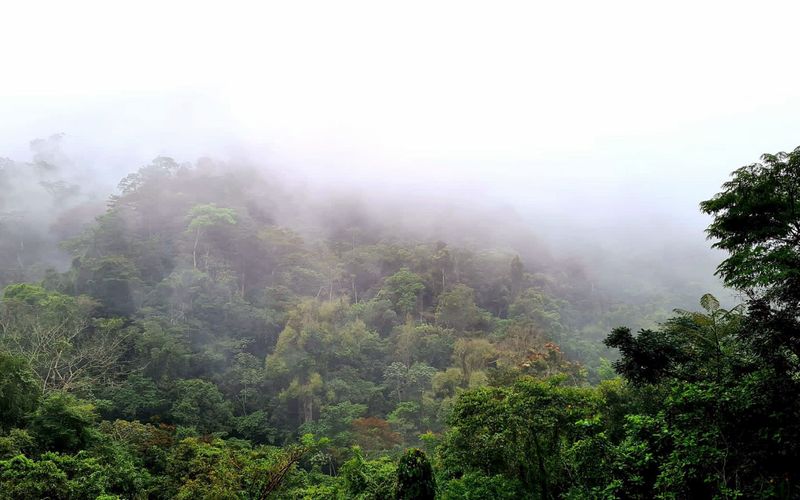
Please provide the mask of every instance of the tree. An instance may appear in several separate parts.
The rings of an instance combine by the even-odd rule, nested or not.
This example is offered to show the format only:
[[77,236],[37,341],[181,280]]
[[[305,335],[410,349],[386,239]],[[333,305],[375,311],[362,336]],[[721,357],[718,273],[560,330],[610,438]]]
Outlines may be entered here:
[[[675,311],[679,314],[655,330],[642,330],[634,337],[628,328],[621,327],[614,330],[605,341],[608,346],[618,348],[622,357],[613,366],[637,391],[653,391],[660,396],[657,409],[648,410],[645,404],[631,409],[635,412],[625,416],[625,438],[617,449],[625,473],[618,475],[624,491],[638,491],[638,497],[649,497],[658,487],[685,496],[710,496],[719,491],[733,492],[735,476],[746,477],[742,456],[737,451],[746,448],[747,434],[736,428],[750,417],[748,408],[756,398],[745,385],[740,385],[736,372],[742,360],[737,360],[741,346],[735,336],[741,327],[741,313],[738,308],[731,311],[723,310],[713,296],[706,294],[699,301],[704,312]],[[643,478],[634,485],[633,477]]]
[[322,436],[330,439],[332,443],[338,446],[346,446],[352,442],[352,422],[363,415],[367,409],[366,405],[358,404],[354,404],[350,402],[344,402],[326,406],[321,411],[320,417],[317,421],[304,424],[302,428],[307,432],[316,435]]
[[[747,495],[770,493],[787,497],[797,495],[798,472],[786,464],[800,460],[800,425],[797,419],[800,388],[797,375],[800,369],[800,146],[789,153],[766,154],[761,157],[761,162],[739,168],[714,197],[701,203],[701,210],[715,217],[706,232],[716,247],[728,251],[728,257],[718,266],[718,273],[727,284],[746,294],[748,314],[731,336],[735,356],[731,357],[729,376],[722,379],[722,388],[705,389],[703,379],[679,393],[675,399],[687,417],[680,442],[697,442],[697,431],[725,442],[721,456],[696,460],[700,464],[718,463],[730,464],[716,472],[715,479],[725,487],[737,487]],[[710,406],[720,415],[720,407],[730,412],[724,420],[703,418]],[[680,478],[680,474],[671,474],[670,479]],[[736,450],[732,457],[727,454],[729,450]]]
[[512,259],[510,265],[510,272],[509,276],[510,280],[510,290],[511,296],[514,300],[519,294],[522,291],[525,280],[525,271],[524,266],[519,256],[515,255]]
[[469,472],[459,478],[449,480],[443,485],[441,498],[445,500],[482,500],[486,499],[499,500],[515,500],[533,498],[526,492],[522,483],[517,480],[507,478],[501,475],[497,475],[489,477],[477,472]]
[[399,362],[393,362],[384,370],[384,380],[386,384],[392,391],[397,398],[398,403],[404,400],[404,391],[408,382],[408,366]]
[[496,357],[496,351],[493,345],[486,339],[460,339],[454,344],[453,355],[453,359],[456,365],[461,369],[464,385],[468,384],[473,373],[486,367],[490,361]]
[[233,419],[231,404],[225,400],[218,388],[212,383],[197,379],[179,381],[176,385],[176,396],[170,412],[175,422],[180,425],[193,427],[200,433],[207,434],[229,430]]
[[80,400],[69,394],[58,391],[50,394],[46,397],[31,418],[30,430],[42,449],[63,452],[75,452],[85,447],[93,439],[94,431],[92,427],[97,417],[94,405],[88,402]]
[[[136,419],[145,421],[163,413],[168,406],[168,402],[153,380],[137,374],[131,374],[121,385],[108,388],[105,395],[112,404],[111,415],[133,420]],[[107,413],[103,412],[103,417],[108,418]]]
[[520,294],[509,307],[509,317],[518,319],[518,320],[529,323],[542,330],[551,336],[558,335],[563,329],[561,322],[561,315],[559,310],[561,305],[558,301],[538,290],[534,288],[529,288]]
[[44,391],[56,389],[71,390],[83,384],[94,384],[103,382],[114,376],[125,372],[125,365],[120,362],[131,333],[118,318],[91,319],[96,303],[85,296],[74,297],[55,292],[48,291],[37,285],[17,284],[6,287],[0,306],[0,345],[24,359],[33,369]]
[[78,287],[81,293],[85,293],[101,303],[104,315],[112,316],[125,316],[133,314],[136,310],[135,289],[140,282],[138,270],[133,262],[125,256],[112,255],[102,257],[82,259],[81,279]]
[[409,366],[415,362],[423,362],[441,369],[446,368],[451,361],[454,340],[452,331],[433,325],[425,324],[417,325],[412,321],[408,321],[403,325],[395,330],[390,339],[390,345],[394,345],[394,358]]
[[396,498],[399,500],[432,500],[435,498],[436,488],[432,467],[424,452],[419,449],[409,449],[403,454],[398,463],[397,472]]
[[293,400],[299,404],[302,415],[302,423],[308,423],[314,420],[315,416],[315,407],[317,416],[319,412],[319,404],[321,393],[324,387],[324,383],[322,377],[317,372],[313,372],[307,375],[307,380],[302,381],[298,378],[293,379],[287,388],[280,393],[280,398]]
[[340,471],[348,498],[353,498],[369,500],[389,499],[393,496],[396,482],[396,464],[388,457],[382,457],[376,460],[366,460],[359,446],[355,446],[352,450],[353,456],[343,464]]
[[458,284],[451,290],[440,295],[436,311],[436,323],[454,329],[460,333],[470,330],[476,330],[483,327],[483,313],[475,303],[474,296],[474,291],[466,285]]
[[618,479],[624,491],[637,490],[639,498],[649,498],[658,490],[684,497],[709,497],[718,494],[749,497],[774,495],[792,497],[795,471],[786,465],[800,455],[794,436],[800,435],[800,428],[795,417],[800,389],[796,381],[782,370],[787,367],[761,358],[753,348],[752,337],[765,336],[764,323],[743,316],[738,308],[728,311],[721,308],[713,296],[706,295],[700,300],[705,312],[677,311],[678,315],[655,330],[642,330],[634,337],[628,328],[616,328],[606,340],[608,346],[619,348],[621,356],[614,366],[639,395],[652,395],[638,402],[625,417],[625,438],[618,448],[621,464]]
[[673,340],[664,331],[641,330],[635,338],[628,327],[616,327],[603,342],[609,347],[619,349],[622,357],[613,363],[616,371],[634,383],[650,383],[657,382],[667,375],[673,366],[684,354],[673,344]]
[[385,279],[384,284],[378,296],[382,298],[384,297],[391,301],[395,310],[401,318],[403,318],[414,313],[416,309],[420,294],[425,287],[421,277],[405,268]]
[[25,360],[0,350],[0,430],[7,430],[20,425],[26,417],[30,413],[36,408],[41,392],[40,386],[37,382],[34,374]]
[[423,363],[415,363],[409,367],[402,363],[397,362],[393,362],[384,370],[384,381],[396,396],[399,403],[410,397],[420,397],[423,391],[430,387],[431,381],[436,372],[435,368]]
[[619,349],[622,357],[613,364],[616,371],[634,383],[658,383],[667,378],[679,378],[683,380],[695,380],[709,378],[720,380],[724,371],[731,371],[737,347],[736,336],[740,331],[744,317],[741,306],[728,310],[721,308],[717,299],[712,294],[704,294],[699,303],[706,312],[695,312],[677,309],[677,315],[663,323],[662,327],[656,330],[642,329],[635,338],[627,327],[616,328],[604,341],[607,346]]
[[390,424],[385,420],[375,417],[365,417],[356,419],[352,421],[352,426],[356,443],[367,452],[371,452],[384,451],[392,449],[401,443],[402,439],[399,434],[391,430]]
[[297,464],[316,450],[327,445],[326,440],[315,440],[312,435],[304,435],[299,442],[280,448],[261,446],[254,448],[244,447],[218,439],[203,440],[195,438],[188,438],[183,440],[170,450],[167,472],[172,480],[175,491],[165,493],[163,497],[184,499],[201,498],[250,498],[262,500],[273,497],[297,472]]
[[189,219],[188,230],[194,233],[194,241],[192,253],[193,261],[193,267],[197,269],[197,250],[201,234],[216,226],[229,225],[236,225],[236,213],[233,209],[217,207],[214,203],[210,204],[203,204],[194,206],[190,211],[187,217]]
[[[559,386],[558,380],[538,381],[528,377],[524,377],[508,387],[484,387],[464,392],[457,399],[448,420],[450,427],[440,448],[443,477],[447,479],[459,477],[468,472],[476,472],[488,477],[499,475],[521,482],[534,498],[554,498],[567,491],[573,482],[566,464],[566,455],[572,445],[587,435],[587,422],[591,422],[599,411],[601,400],[592,389]],[[590,433],[599,432],[595,427],[588,427]]]
[[715,218],[707,230],[708,237],[718,240],[712,246],[729,252],[729,256],[718,266],[718,273],[727,285],[745,291],[753,298],[759,297],[776,302],[785,307],[797,308],[800,303],[800,146],[789,153],[766,154],[761,157],[762,162],[742,167],[732,173],[732,179],[723,185],[724,190],[700,204],[701,210]]

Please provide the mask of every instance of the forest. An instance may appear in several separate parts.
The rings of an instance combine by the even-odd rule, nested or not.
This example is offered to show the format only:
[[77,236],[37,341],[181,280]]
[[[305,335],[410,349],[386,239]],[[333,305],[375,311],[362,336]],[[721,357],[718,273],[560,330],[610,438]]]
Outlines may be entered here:
[[353,201],[322,201],[289,191],[266,171],[205,159],[187,164],[162,156],[121,179],[115,193],[92,199],[62,169],[56,137],[32,142],[32,161],[0,161],[0,499],[434,499],[571,499],[800,498],[800,258],[800,149],[761,156],[760,161],[737,169],[698,208],[709,216],[708,243],[725,253],[716,273],[739,302],[730,305],[710,290],[691,298],[695,305],[686,309],[682,289],[668,293],[597,286],[583,266],[535,250],[496,243],[491,236],[471,240],[452,236],[486,221],[461,221],[437,235],[414,230]]

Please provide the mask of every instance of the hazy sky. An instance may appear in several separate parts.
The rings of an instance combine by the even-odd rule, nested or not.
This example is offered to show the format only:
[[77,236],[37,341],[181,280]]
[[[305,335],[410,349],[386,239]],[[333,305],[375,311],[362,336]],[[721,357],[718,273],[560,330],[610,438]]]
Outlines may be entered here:
[[380,2],[166,2],[6,2],[1,8],[0,50],[3,76],[0,80],[0,156],[24,157],[29,139],[64,131],[78,156],[115,179],[120,169],[131,170],[159,153],[190,161],[201,155],[250,158],[322,184],[335,180],[352,185],[504,203],[536,216],[537,224],[557,226],[572,218],[596,230],[633,228],[653,222],[681,228],[702,241],[698,201],[714,193],[733,168],[756,160],[761,153],[790,149],[800,144],[800,38],[797,34],[800,2],[604,1],[564,2]]

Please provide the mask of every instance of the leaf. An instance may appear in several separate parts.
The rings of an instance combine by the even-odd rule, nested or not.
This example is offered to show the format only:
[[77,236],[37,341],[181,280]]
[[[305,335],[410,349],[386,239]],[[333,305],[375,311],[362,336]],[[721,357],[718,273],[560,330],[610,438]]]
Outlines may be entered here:
[[718,300],[711,294],[707,293],[702,296],[700,300],[700,304],[707,312],[712,313],[716,312],[720,308],[720,304]]

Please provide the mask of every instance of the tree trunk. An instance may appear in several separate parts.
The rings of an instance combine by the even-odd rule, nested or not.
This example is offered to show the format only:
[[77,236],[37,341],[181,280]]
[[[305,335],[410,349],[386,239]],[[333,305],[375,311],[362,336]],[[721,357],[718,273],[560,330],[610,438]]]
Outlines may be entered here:
[[193,263],[194,269],[197,269],[197,259],[196,255],[198,243],[199,243],[200,229],[198,228],[196,232],[196,235],[193,248]]

